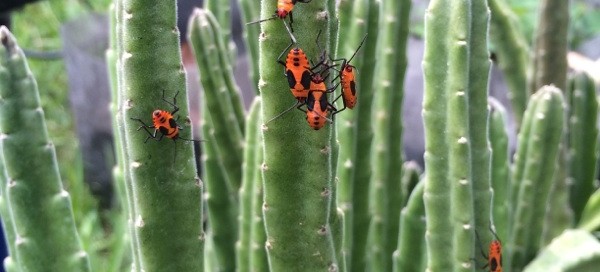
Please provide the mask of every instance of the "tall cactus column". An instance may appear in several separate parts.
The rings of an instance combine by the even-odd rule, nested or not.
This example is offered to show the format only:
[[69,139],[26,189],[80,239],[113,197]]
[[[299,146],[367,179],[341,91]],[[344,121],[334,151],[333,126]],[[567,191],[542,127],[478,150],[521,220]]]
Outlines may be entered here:
[[137,130],[140,124],[129,118],[139,118],[151,122],[152,112],[156,109],[173,110],[172,106],[162,100],[163,92],[166,100],[171,102],[178,92],[177,103],[180,109],[175,117],[180,116],[179,124],[182,128],[179,137],[191,138],[190,127],[186,124],[187,106],[185,75],[181,61],[179,45],[179,35],[176,24],[176,8],[175,1],[123,1],[122,47],[120,48],[122,80],[119,91],[122,98],[120,108],[123,113],[128,160],[125,164],[128,168],[133,192],[135,215],[135,236],[139,244],[140,266],[136,268],[145,271],[203,271],[202,257],[203,243],[201,196],[202,183],[196,174],[192,143],[185,141],[172,141],[166,137],[161,141],[152,141],[144,142],[148,135],[143,131]]
[[522,129],[518,138],[518,151],[515,157],[515,168],[512,179],[513,183],[511,190],[514,214],[512,216],[512,228],[507,245],[508,250],[506,265],[512,267],[513,271],[518,271],[534,257],[539,249],[546,208],[554,177],[564,125],[564,101],[560,90],[552,86],[545,86],[532,96],[524,116]]
[[[321,271],[338,268],[334,252],[329,220],[332,185],[330,161],[331,151],[329,136],[333,125],[329,124],[317,131],[311,129],[306,122],[304,114],[295,110],[263,126],[265,163],[262,168],[264,179],[264,211],[267,239],[266,246],[271,271]],[[260,80],[259,87],[263,102],[262,111],[262,120],[268,120],[294,104],[295,100],[289,90],[287,81],[277,60],[278,55],[290,44],[290,38],[281,20],[273,20],[260,25],[262,31],[259,42],[260,57],[259,62]],[[294,34],[309,59],[317,59],[320,54],[315,38],[321,30],[321,48],[327,48],[329,42],[327,0],[314,0],[309,3],[297,3],[294,8]],[[261,18],[271,17],[276,9],[276,1],[261,1]]]
[[382,49],[377,57],[381,62],[380,68],[376,76],[375,84],[374,137],[373,141],[374,149],[372,161],[373,169],[373,176],[371,188],[372,193],[371,204],[373,218],[370,231],[371,235],[369,249],[372,255],[370,267],[374,271],[390,271],[392,267],[392,254],[396,247],[397,241],[396,237],[399,230],[400,212],[403,202],[401,191],[402,165],[403,160],[402,147],[402,103],[404,92],[404,78],[407,64],[406,49],[409,25],[408,27],[411,4],[411,0],[393,1],[383,1],[381,21],[383,33],[379,37]]
[[90,266],[87,254],[83,249],[75,226],[69,193],[64,190],[59,173],[53,144],[49,140],[36,82],[28,66],[23,52],[17,45],[15,39],[6,27],[2,26],[0,30],[0,99],[0,132],[1,150],[5,168],[2,175],[6,174],[6,187],[2,190],[11,213],[15,241],[8,241],[15,244],[14,251],[20,271],[90,271]]
[[473,230],[476,226],[484,241],[490,240],[491,234],[486,230],[489,223],[490,205],[489,162],[490,156],[487,135],[487,82],[489,70],[489,61],[486,47],[488,14],[486,1],[464,1],[432,0],[426,13],[425,50],[423,65],[425,76],[425,88],[423,112],[425,126],[426,142],[425,162],[426,168],[424,200],[427,217],[427,231],[426,238],[428,254],[428,271],[447,271],[451,267],[456,271],[472,271],[475,245]]

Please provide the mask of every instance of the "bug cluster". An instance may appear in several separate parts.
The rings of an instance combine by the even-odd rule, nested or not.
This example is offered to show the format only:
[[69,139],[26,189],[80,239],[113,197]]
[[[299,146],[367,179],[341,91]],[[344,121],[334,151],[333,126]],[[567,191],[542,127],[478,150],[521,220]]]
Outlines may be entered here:
[[[346,109],[352,109],[356,104],[356,91],[355,74],[356,68],[350,63],[366,39],[366,36],[350,59],[332,59],[324,50],[316,64],[312,63],[304,52],[299,46],[293,34],[293,24],[292,9],[296,3],[307,3],[311,0],[278,0],[277,7],[274,15],[270,18],[248,23],[253,24],[279,18],[284,24],[290,36],[291,44],[277,57],[277,62],[284,67],[284,75],[287,80],[290,90],[296,101],[294,105],[267,121],[266,123],[273,121],[291,110],[295,108],[305,112],[307,122],[312,129],[318,130],[325,126],[326,122],[332,122],[330,117]],[[341,94],[332,101],[328,101],[328,94],[332,93],[341,85]],[[330,74],[330,70],[335,70],[336,76],[331,82],[339,81],[330,84],[334,87],[328,87],[327,79]],[[339,110],[335,108],[334,103],[342,97],[344,107]],[[288,15],[290,20],[289,27],[285,19]],[[320,32],[315,43],[318,43]],[[285,55],[285,61],[281,60]]]

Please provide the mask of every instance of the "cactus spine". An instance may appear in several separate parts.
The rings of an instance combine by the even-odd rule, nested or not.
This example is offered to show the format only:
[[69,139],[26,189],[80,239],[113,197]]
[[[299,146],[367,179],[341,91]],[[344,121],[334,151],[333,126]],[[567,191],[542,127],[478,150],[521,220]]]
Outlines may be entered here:
[[11,216],[6,219],[12,222],[14,233],[14,247],[12,252],[15,256],[13,265],[7,262],[9,269],[25,271],[91,271],[87,253],[83,249],[75,226],[69,193],[64,190],[58,170],[54,146],[49,140],[43,111],[41,107],[37,84],[29,68],[22,50],[18,46],[14,37],[5,26],[0,26],[0,111],[0,150],[5,170],[1,174],[5,180],[2,192]]

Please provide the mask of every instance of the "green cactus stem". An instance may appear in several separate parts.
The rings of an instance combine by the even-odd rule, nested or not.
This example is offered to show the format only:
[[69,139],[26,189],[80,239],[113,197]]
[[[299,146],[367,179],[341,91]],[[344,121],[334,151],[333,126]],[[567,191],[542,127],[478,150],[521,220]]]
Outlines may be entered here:
[[[332,127],[329,123],[317,132],[309,127],[301,111],[293,111],[263,126],[264,148],[264,164],[262,168],[264,184],[264,203],[263,208],[267,239],[266,246],[271,271],[322,271],[339,267],[335,257],[329,219],[332,186],[330,162],[331,158],[330,136]],[[259,71],[261,76],[259,87],[262,98],[262,119],[267,120],[280,113],[294,103],[294,97],[290,94],[287,80],[282,74],[282,67],[276,63],[278,56],[290,44],[290,38],[281,20],[272,20],[261,24]],[[327,13],[327,0],[314,0],[309,3],[297,4],[294,8],[294,34],[309,59],[316,59],[320,52],[314,38],[322,31],[320,38],[321,48],[329,48],[328,20],[332,17]],[[276,7],[276,1],[261,1],[261,19],[271,16]]]
[[236,244],[236,258],[237,268],[239,272],[250,271],[250,260],[251,242],[253,217],[252,216],[254,191],[255,187],[254,182],[257,182],[255,172],[258,171],[259,164],[256,160],[258,149],[258,139],[260,123],[259,124],[260,104],[260,99],[258,96],[252,104],[249,113],[246,131],[246,147],[244,151],[244,160],[242,186],[240,187],[239,194],[240,203],[238,221],[239,228],[238,241]]
[[[213,40],[216,45],[212,50],[217,50],[217,52],[225,52],[221,54],[215,54],[219,57],[220,65],[211,68],[221,69],[222,77],[225,83],[228,96],[222,97],[220,98],[231,105],[233,114],[230,114],[226,116],[229,120],[235,120],[238,124],[242,134],[244,131],[245,125],[244,125],[246,117],[241,98],[240,91],[235,81],[233,74],[232,62],[225,51],[229,48],[234,48],[233,43],[228,47],[228,43],[230,43],[230,39],[226,39],[222,38],[223,29],[215,17],[211,14],[207,12],[206,21],[212,30]],[[241,177],[237,181],[237,188],[238,190],[241,183]],[[232,49],[227,52],[234,51],[236,49]],[[218,1],[222,3],[227,1]],[[194,16],[195,13],[191,15]]]
[[[346,143],[336,148],[338,157],[336,164],[337,168],[335,172],[337,180],[337,203],[344,215],[343,237],[342,250],[348,271],[351,271],[350,264],[354,238],[353,233],[353,215],[354,211],[353,200],[353,195],[354,185],[351,181],[352,173],[355,164],[352,159],[354,147],[352,143],[355,124],[353,111],[347,110],[342,114],[336,116],[336,125],[337,143]],[[355,23],[358,21],[365,22],[367,18],[366,11],[362,8],[354,10],[355,0],[341,0],[337,9],[337,17],[339,21],[338,32],[338,36],[336,48],[336,57],[351,56],[353,53],[350,48],[350,44],[357,44],[360,42],[359,33],[366,33],[364,25]],[[353,61],[352,65],[359,67],[360,57],[356,57]],[[361,51],[356,54],[362,54]]]
[[394,261],[393,272],[412,271],[424,271],[425,267],[426,254],[425,245],[425,211],[423,199],[424,189],[424,182],[418,182],[411,193],[406,206],[402,209],[400,217],[400,230],[398,242],[398,247],[393,256]]
[[543,231],[541,237],[536,242],[540,248],[548,245],[551,241],[573,225],[573,212],[569,204],[569,190],[567,174],[568,168],[567,159],[565,140],[561,146],[552,184],[546,205],[545,215],[543,219]]
[[597,189],[590,197],[583,211],[581,219],[578,223],[578,228],[589,231],[592,231],[600,229],[600,189]]
[[175,115],[183,117],[178,124],[183,128],[179,130],[179,138],[191,139],[190,127],[186,121],[188,112],[185,79],[185,73],[182,67],[179,43],[179,34],[176,24],[176,6],[174,1],[146,1],[135,0],[123,2],[122,57],[122,77],[123,85],[120,89],[122,99],[120,107],[125,119],[125,133],[129,172],[134,193],[136,234],[139,244],[140,270],[149,271],[203,271],[203,259],[199,257],[203,252],[204,236],[202,228],[202,208],[201,201],[202,183],[197,175],[191,142],[182,140],[172,141],[164,137],[163,141],[153,141],[145,142],[148,136],[144,131],[138,131],[140,124],[130,118],[140,118],[149,122],[153,111],[157,109],[174,110],[171,106],[161,99],[174,102],[177,93],[179,112]]
[[[491,63],[489,59],[489,52],[487,48],[488,40],[488,28],[490,17],[490,12],[486,1],[471,1],[471,18],[469,65],[469,78],[470,84],[468,97],[469,107],[469,139],[471,143],[470,157],[471,161],[471,176],[473,195],[473,205],[475,213],[475,228],[479,230],[486,230],[490,228],[491,204],[492,199],[490,178],[491,168],[491,158],[488,121],[489,116],[488,101],[488,93],[487,89]],[[480,237],[490,242],[493,238],[490,231],[480,231]]]
[[505,264],[518,271],[535,256],[539,247],[547,200],[553,183],[559,148],[562,136],[564,116],[564,100],[560,90],[552,86],[545,86],[532,96],[524,116],[522,129],[518,138],[518,149],[515,159],[515,168],[512,179],[514,184],[518,187],[515,205],[515,210],[511,224],[513,227],[508,242],[508,260]]
[[[125,87],[123,68],[124,51],[123,48],[123,30],[124,20],[123,1],[115,1],[115,20],[112,26],[115,37],[115,53],[116,57],[115,66],[117,91],[116,98],[116,109],[115,118],[118,128],[118,132],[114,132],[118,143],[114,145],[121,150],[115,153],[120,157],[116,160],[123,165],[123,174],[125,186],[126,201],[123,203],[127,203],[127,219],[128,231],[131,239],[132,271],[141,271],[141,259],[139,247],[139,237],[136,233],[137,229],[135,225],[135,218],[137,218],[135,203],[136,198],[130,173],[130,167],[126,167],[129,160],[129,153],[127,148],[128,140],[125,136],[125,125],[129,120],[125,119],[123,108],[126,100],[122,91]],[[110,75],[112,75],[109,69]]]
[[83,249],[75,226],[69,193],[63,189],[57,165],[54,146],[49,139],[44,118],[44,113],[40,105],[39,95],[36,81],[30,71],[23,52],[18,46],[14,37],[5,26],[0,26],[0,83],[0,98],[0,144],[5,170],[2,174],[7,186],[3,188],[12,217],[12,223],[14,227],[14,253],[21,271],[90,271],[90,265],[87,253]]
[[442,271],[452,266],[453,262],[448,255],[452,252],[453,244],[451,233],[453,232],[450,216],[450,208],[451,198],[450,194],[451,186],[447,176],[448,170],[448,156],[449,148],[443,138],[445,134],[447,119],[447,106],[446,101],[448,97],[445,90],[447,79],[445,63],[449,63],[446,41],[440,37],[447,37],[447,28],[450,17],[448,12],[450,5],[449,1],[439,0],[431,0],[425,15],[425,48],[423,64],[424,80],[423,114],[425,133],[425,152],[424,156],[425,164],[428,170],[424,177],[424,203],[427,216],[427,230],[426,237],[428,262],[426,267],[432,271]]
[[252,87],[255,92],[258,92],[258,84],[259,80],[258,67],[259,52],[258,45],[259,27],[250,25],[244,23],[259,19],[259,5],[256,4],[256,1],[250,0],[238,0],[238,4],[240,8],[241,16],[241,20],[244,24],[242,25],[243,29],[243,35],[247,53],[249,66],[249,77],[252,83]]
[[533,54],[529,78],[529,91],[533,93],[543,86],[552,84],[562,91],[566,90],[567,80],[567,58],[569,19],[569,5],[570,1],[558,0],[544,0],[540,2],[537,27],[535,31]]
[[504,74],[509,88],[508,97],[510,101],[517,125],[520,125],[526,107],[529,94],[527,90],[527,72],[528,50],[527,42],[516,26],[516,20],[515,15],[504,0],[488,0],[489,6],[491,12],[490,37],[491,42],[495,45],[498,61],[498,65]]
[[[373,133],[372,128],[373,83],[375,75],[375,64],[378,39],[378,32],[380,13],[380,1],[370,0],[359,0],[353,2],[352,15],[349,29],[339,28],[339,37],[346,37],[345,41],[340,40],[338,44],[337,58],[343,57],[348,58],[355,52],[356,48],[368,32],[368,36],[361,50],[353,60],[351,64],[356,66],[360,72],[357,76],[356,83],[358,104],[352,111],[348,110],[339,116],[337,120],[339,142],[343,143],[340,148],[337,166],[337,174],[340,182],[339,201],[345,210],[345,241],[344,250],[349,252],[349,256],[345,257],[350,261],[347,268],[351,271],[365,271],[367,264],[367,243],[371,218],[369,211],[369,193],[371,170],[370,164]],[[343,17],[348,15],[339,14],[341,24]]]
[[[113,183],[113,187],[118,199],[115,209],[118,213],[113,234],[117,238],[114,243],[117,244],[115,252],[110,256],[112,257],[108,271],[118,271],[124,261],[131,257],[131,238],[133,233],[128,220],[129,215],[131,211],[128,201],[125,177],[125,170],[123,148],[121,140],[114,141],[115,146],[116,162],[112,170]],[[106,52],[106,59],[111,89],[111,100],[109,106],[112,116],[113,138],[118,139],[122,139],[119,127],[119,120],[120,116],[118,107],[119,103],[118,90],[118,74],[117,69],[118,53],[117,15],[115,2],[109,6],[110,24],[110,40],[109,47]],[[129,254],[124,252],[130,250]],[[126,233],[127,229],[131,233]]]
[[241,183],[243,144],[243,134],[234,110],[235,106],[228,94],[227,88],[229,79],[225,79],[233,75],[224,68],[222,60],[227,53],[224,48],[220,46],[218,35],[219,29],[214,23],[214,17],[207,10],[195,9],[189,22],[189,31],[188,36],[194,50],[201,77],[207,108],[210,114],[214,128],[216,147],[219,155],[219,159],[227,171],[225,173],[232,193],[238,191]]
[[236,209],[236,202],[233,198],[232,190],[228,188],[225,175],[226,171],[224,167],[219,161],[217,153],[216,140],[213,131],[215,131],[210,112],[206,104],[208,99],[202,99],[202,126],[203,150],[202,163],[205,174],[203,178],[205,182],[206,191],[205,196],[208,214],[208,222],[209,228],[208,237],[212,244],[212,256],[215,258],[210,271],[234,271],[236,268],[236,263],[231,260],[236,255],[235,248],[235,242],[237,238]]
[[[425,18],[426,34],[425,38],[426,42],[423,66],[425,75],[424,116],[426,140],[425,164],[428,169],[425,178],[425,193],[424,198],[427,217],[427,236],[428,260],[427,269],[433,271],[446,271],[450,266],[455,271],[472,271],[475,242],[473,228],[488,228],[491,196],[490,191],[490,155],[487,137],[488,130],[487,85],[490,64],[487,49],[487,29],[489,14],[486,1],[431,1]],[[486,234],[485,240],[492,234]]]
[[[224,42],[228,45],[226,48],[228,48],[231,40],[231,23],[232,19],[231,14],[231,1],[213,0],[206,0],[204,4],[204,8],[211,11],[218,23],[221,27],[221,35]],[[230,55],[225,55],[228,57]]]
[[[256,152],[254,161],[256,162],[257,172],[255,170],[252,185],[252,209],[251,213],[252,221],[252,230],[250,240],[250,271],[268,271],[269,267],[265,245],[266,245],[266,235],[263,217],[263,198],[264,194],[262,169],[264,156],[263,152]],[[261,131],[257,131],[257,143],[256,150],[263,150],[263,141]],[[260,113],[255,120],[249,119],[248,125],[255,122],[259,125],[262,124]],[[256,106],[259,111],[263,100],[256,99]]]
[[576,75],[570,82],[567,94],[567,99],[569,106],[568,132],[567,139],[569,150],[569,168],[570,198],[570,204],[573,210],[575,218],[575,223],[579,221],[586,203],[596,187],[595,180],[597,169],[598,151],[597,153],[598,127],[591,124],[597,124],[598,106],[596,95],[594,82],[584,73]]
[[402,188],[401,189],[403,202],[401,206],[406,207],[409,197],[417,184],[420,181],[422,172],[423,172],[420,166],[414,161],[408,161],[403,164],[402,177]]
[[377,58],[381,61],[380,69],[376,76],[375,85],[374,136],[373,143],[374,147],[372,185],[371,208],[373,219],[370,231],[372,236],[369,240],[370,266],[372,271],[390,271],[392,267],[392,255],[397,246],[397,239],[394,239],[399,231],[400,213],[403,201],[401,191],[402,167],[403,160],[402,147],[402,103],[404,91],[404,79],[407,63],[406,48],[408,33],[408,24],[411,5],[411,0],[401,1],[382,1],[382,13],[382,35],[380,35],[381,49]]
[[492,153],[491,162],[491,182],[493,190],[493,198],[492,209],[493,221],[497,234],[502,241],[508,239],[509,223],[509,201],[508,196],[510,181],[510,168],[508,142],[508,136],[506,128],[507,124],[507,114],[505,108],[496,100],[490,97],[488,101],[490,106],[490,118],[489,135]]
[[[4,267],[6,271],[21,271],[21,270],[16,259],[16,247],[15,249],[16,233],[13,223],[13,219],[11,211],[10,204],[7,200],[7,189],[8,183],[6,177],[2,147],[0,142],[0,217],[2,221],[2,229],[4,233],[4,236],[9,255],[4,260]],[[0,89],[7,89],[10,81],[0,80],[0,84],[5,85],[0,87]]]

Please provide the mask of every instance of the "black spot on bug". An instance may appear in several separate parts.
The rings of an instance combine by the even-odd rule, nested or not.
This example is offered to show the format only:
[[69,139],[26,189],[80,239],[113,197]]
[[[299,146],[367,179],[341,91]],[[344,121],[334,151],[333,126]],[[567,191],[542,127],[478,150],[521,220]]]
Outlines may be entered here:
[[309,89],[310,87],[311,80],[311,76],[309,71],[305,70],[302,74],[301,81],[302,82],[300,82],[304,89]]
[[496,271],[498,267],[498,260],[495,258],[491,258],[490,263],[490,267],[491,271]]
[[286,70],[286,75],[288,82],[289,87],[292,89],[295,87],[296,81],[293,72],[290,70]]
[[179,126],[178,125],[175,120],[176,119],[170,118],[169,120],[169,124],[171,128],[175,128]]
[[356,86],[355,81],[351,81],[350,84],[350,88],[352,95],[356,95]]

